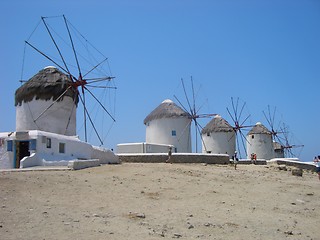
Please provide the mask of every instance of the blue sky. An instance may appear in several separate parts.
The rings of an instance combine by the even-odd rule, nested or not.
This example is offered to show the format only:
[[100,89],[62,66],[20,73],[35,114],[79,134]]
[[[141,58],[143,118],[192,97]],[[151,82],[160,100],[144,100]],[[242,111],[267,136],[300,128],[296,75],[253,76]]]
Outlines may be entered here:
[[[184,79],[190,91],[190,76],[192,76],[197,94],[197,106],[202,106],[200,113],[218,113],[231,122],[226,110],[231,104],[230,97],[239,98],[247,104],[246,113],[251,115],[249,123],[253,124],[259,121],[268,126],[262,112],[269,105],[277,109],[276,118],[287,124],[295,137],[294,143],[305,145],[300,158],[307,162],[320,153],[319,137],[320,133],[319,123],[320,57],[320,2],[316,0],[265,1],[261,0],[251,1],[182,0],[142,1],[99,1],[95,0],[87,1],[35,1],[2,0],[1,5],[0,25],[2,34],[0,40],[2,84],[0,98],[0,108],[4,113],[0,121],[0,131],[14,131],[15,124],[14,92],[20,85],[24,43],[39,21],[41,16],[53,16],[65,14],[69,21],[96,47],[108,57],[117,88],[116,99],[116,120],[104,145],[114,149],[117,143],[132,142],[141,142],[145,140],[144,118],[166,98],[174,99],[174,95],[184,101],[180,78]],[[43,67],[31,64],[29,71],[35,74]],[[205,125],[208,119],[202,119],[200,124]]]

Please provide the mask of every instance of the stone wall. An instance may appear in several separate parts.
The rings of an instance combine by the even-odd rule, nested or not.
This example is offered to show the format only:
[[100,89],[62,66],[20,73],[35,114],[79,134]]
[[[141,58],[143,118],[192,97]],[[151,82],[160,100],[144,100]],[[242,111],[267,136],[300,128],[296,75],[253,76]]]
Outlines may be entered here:
[[279,165],[282,165],[291,166],[303,169],[312,171],[316,171],[316,166],[312,164],[308,163],[301,162],[297,161],[281,160],[277,159],[275,162]]
[[[229,156],[225,154],[216,154],[218,155],[210,154],[173,154],[170,159],[171,164],[172,163],[196,163],[219,164],[229,164]],[[120,161],[123,162],[156,163],[165,163],[168,158],[168,154],[118,154]]]

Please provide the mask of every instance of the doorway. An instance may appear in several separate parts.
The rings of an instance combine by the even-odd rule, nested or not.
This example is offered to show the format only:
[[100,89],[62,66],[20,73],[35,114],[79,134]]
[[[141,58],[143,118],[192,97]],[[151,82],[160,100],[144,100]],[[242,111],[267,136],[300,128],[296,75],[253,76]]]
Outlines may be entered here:
[[24,157],[29,156],[30,156],[29,147],[29,141],[16,141],[16,153],[15,166],[13,167],[18,168],[20,168],[20,162]]

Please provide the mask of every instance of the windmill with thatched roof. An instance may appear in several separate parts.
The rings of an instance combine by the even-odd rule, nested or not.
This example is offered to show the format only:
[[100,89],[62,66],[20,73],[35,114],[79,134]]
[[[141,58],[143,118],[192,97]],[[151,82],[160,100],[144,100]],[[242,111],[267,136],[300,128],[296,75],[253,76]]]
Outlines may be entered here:
[[224,154],[228,154],[230,157],[233,156],[236,149],[236,136],[233,127],[223,118],[219,115],[216,115],[201,131],[203,141],[202,144],[202,153]]
[[16,131],[38,130],[72,136],[76,135],[76,109],[78,101],[78,95],[71,86],[72,82],[68,76],[54,67],[46,67],[40,71],[16,90],[15,96],[16,116]]
[[273,158],[274,158],[275,154],[274,153],[274,148],[272,136],[272,132],[265,127],[261,122],[258,122],[248,133],[246,137],[247,143],[247,151],[248,157],[247,155],[248,159],[252,153],[256,154],[257,158],[262,159],[269,160]]
[[146,126],[146,143],[174,145],[177,152],[190,153],[191,151],[191,139],[190,126],[191,118],[189,113],[185,111],[177,105],[171,100],[165,100],[157,107],[144,119],[144,123]]

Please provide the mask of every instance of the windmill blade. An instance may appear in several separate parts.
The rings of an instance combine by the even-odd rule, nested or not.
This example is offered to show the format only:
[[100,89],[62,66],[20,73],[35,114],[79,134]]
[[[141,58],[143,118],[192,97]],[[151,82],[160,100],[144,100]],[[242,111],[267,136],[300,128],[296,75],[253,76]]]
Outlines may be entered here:
[[109,59],[107,58],[104,59],[99,63],[94,66],[93,67],[93,68],[88,71],[88,72],[83,75],[83,77],[87,76],[89,74],[101,65]]
[[242,121],[241,125],[240,123],[241,128],[248,127],[254,127],[252,126],[243,126],[243,124],[251,117],[250,113],[244,120],[245,121]]
[[[103,142],[95,126],[87,109],[85,103],[84,98],[83,100],[81,96],[79,93],[79,97],[83,105],[84,110],[84,114],[88,116],[88,118],[99,140],[101,145],[103,145]],[[85,136],[87,142],[86,122],[86,119],[85,121]]]
[[72,81],[76,80],[76,79],[70,72],[55,61],[52,58],[45,54],[37,48],[27,41],[24,42],[36,51],[53,63],[57,66],[67,74],[70,76]]
[[201,131],[203,128],[198,122],[197,127],[198,128],[196,128],[198,133],[200,136],[200,138],[205,150],[205,152],[207,152],[207,148],[204,140],[203,139],[201,132]]
[[110,81],[113,79],[115,78],[113,77],[101,77],[99,78],[83,78],[83,80],[84,80],[91,83],[100,82],[107,81],[105,80]]
[[192,89],[193,103],[193,115],[195,115],[196,114],[196,110],[195,97],[194,87],[192,75],[191,77],[191,83]]
[[73,41],[70,30],[69,31],[69,27],[65,16],[64,14],[63,17],[66,27],[69,37],[72,47],[72,48],[76,62],[79,74],[79,77],[82,81],[82,75],[78,59],[77,55],[77,51],[76,53],[74,43]]
[[188,112],[190,114],[189,112],[184,106],[178,98],[174,95],[174,97],[178,102],[185,112]]
[[183,88],[184,94],[188,104],[190,111],[186,111],[188,112],[192,113],[190,114],[193,115],[193,111],[188,97],[187,94],[184,82],[182,78],[181,79],[181,80]]
[[35,122],[40,118],[41,118],[42,115],[43,117],[43,113],[44,114],[57,102],[66,94],[69,89],[71,89],[72,86],[69,86],[58,98],[54,101],[45,109],[43,111],[35,120],[34,118],[34,122]]
[[[246,105],[246,101],[242,106],[240,111],[238,119],[240,120],[238,121],[240,121],[244,108]],[[245,121],[242,123],[243,124]],[[248,117],[247,116],[247,118],[248,118]]]
[[[247,143],[248,141],[244,135],[241,130],[239,130],[241,138],[242,146],[245,152],[247,158],[247,153],[245,143],[246,140]],[[243,140],[245,139],[245,141]]]
[[67,123],[65,130],[65,135],[67,131],[67,130],[69,127],[71,121],[71,117],[73,113],[74,109],[76,105],[75,101],[76,97],[74,100],[74,104],[71,111],[70,112],[70,113]]
[[190,120],[181,133],[177,140],[179,143],[181,138],[185,133],[187,129],[188,129],[192,122],[191,118]]
[[233,111],[234,113],[234,118],[237,124],[239,122],[238,115],[238,110],[239,98],[237,98],[236,107],[234,104],[233,97],[231,97]]
[[235,124],[236,122],[236,121],[234,117],[232,115],[229,109],[227,108],[229,107],[226,108],[229,115],[233,121]]
[[271,123],[265,112],[266,111],[262,111],[265,118],[269,125],[270,127],[271,125]]
[[110,117],[115,123],[116,120],[115,119],[110,113],[99,100],[99,98],[98,100],[96,96],[95,98],[95,96],[88,88],[84,87],[90,94],[98,103],[102,108]]
[[60,49],[57,44],[48,26],[45,20],[47,18],[45,17],[41,17],[42,20],[52,41],[55,46],[56,50],[57,50],[62,61],[63,62],[66,69],[69,74],[70,74],[70,72],[67,65],[65,60],[62,54]]
[[84,120],[85,136],[85,140],[87,143],[87,115],[86,102],[84,90],[84,88],[82,85],[82,99],[80,93],[79,96],[83,105],[83,114]]

